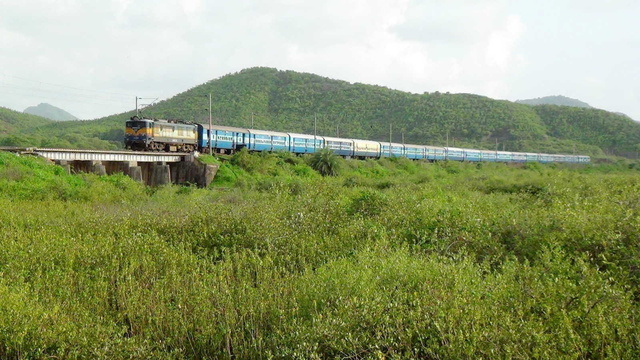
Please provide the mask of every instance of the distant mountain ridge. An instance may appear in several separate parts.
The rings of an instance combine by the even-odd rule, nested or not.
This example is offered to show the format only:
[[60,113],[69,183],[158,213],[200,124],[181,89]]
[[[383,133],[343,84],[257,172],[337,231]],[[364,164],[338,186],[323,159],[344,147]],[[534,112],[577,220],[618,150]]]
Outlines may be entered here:
[[524,104],[529,105],[556,105],[576,107],[583,108],[594,108],[586,103],[579,100],[559,95],[554,96],[549,96],[538,98],[533,99],[517,100],[516,103]]
[[40,116],[51,120],[58,121],[65,121],[78,120],[78,118],[64,110],[49,104],[45,103],[41,103],[36,106],[29,107],[23,111],[25,113]]

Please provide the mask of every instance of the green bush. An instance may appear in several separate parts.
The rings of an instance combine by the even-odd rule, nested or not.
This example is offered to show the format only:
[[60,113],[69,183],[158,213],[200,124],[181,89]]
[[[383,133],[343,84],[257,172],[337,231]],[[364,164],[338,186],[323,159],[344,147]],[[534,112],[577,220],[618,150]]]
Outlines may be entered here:
[[340,157],[331,150],[327,148],[323,148],[314,153],[309,159],[309,164],[312,168],[323,176],[337,176],[340,168]]

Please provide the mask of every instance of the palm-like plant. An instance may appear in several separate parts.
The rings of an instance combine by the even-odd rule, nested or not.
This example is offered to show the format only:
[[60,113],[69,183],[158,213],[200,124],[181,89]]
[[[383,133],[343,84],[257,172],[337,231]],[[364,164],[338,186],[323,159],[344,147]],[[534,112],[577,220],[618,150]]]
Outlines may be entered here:
[[337,176],[340,164],[338,156],[328,148],[323,148],[313,154],[313,155],[310,159],[309,165],[315,170],[323,176]]

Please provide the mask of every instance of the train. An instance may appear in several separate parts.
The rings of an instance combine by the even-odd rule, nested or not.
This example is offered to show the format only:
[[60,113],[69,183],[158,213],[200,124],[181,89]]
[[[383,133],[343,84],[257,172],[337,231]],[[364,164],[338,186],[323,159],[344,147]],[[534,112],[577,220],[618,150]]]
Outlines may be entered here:
[[287,151],[297,154],[312,154],[326,147],[341,157],[361,159],[389,157],[404,157],[414,160],[438,161],[443,160],[477,162],[494,162],[517,163],[533,162],[546,163],[574,163],[583,164],[590,163],[590,157],[585,155],[550,154],[527,152],[528,153],[420,145],[333,137],[250,129],[215,125],[211,126],[174,120],[162,120],[133,116],[126,122],[125,137],[125,148],[138,151],[197,152],[207,153],[210,151],[221,154],[231,154],[245,148],[250,151]]

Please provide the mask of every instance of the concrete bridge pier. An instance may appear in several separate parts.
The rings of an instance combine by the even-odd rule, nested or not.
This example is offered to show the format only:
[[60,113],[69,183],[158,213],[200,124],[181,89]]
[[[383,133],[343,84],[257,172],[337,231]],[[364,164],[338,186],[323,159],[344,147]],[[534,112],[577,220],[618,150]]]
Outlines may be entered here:
[[103,175],[107,175],[106,166],[101,162],[103,161],[97,161],[93,160],[95,161],[90,161],[90,164],[91,172],[101,176]]
[[116,163],[118,166],[118,168],[110,172],[113,173],[121,172],[131,178],[135,181],[144,184],[143,171],[141,166],[139,166],[137,161],[124,161]]
[[176,163],[170,163],[171,171],[171,179],[173,183],[180,184],[190,183],[202,187],[207,187],[214,178],[220,165],[214,164],[204,164],[193,158],[191,161],[187,161]]
[[151,186],[159,186],[169,184],[172,182],[170,166],[163,162],[153,163],[151,176],[149,184]]
[[144,184],[142,169],[140,166],[131,166],[133,167],[129,167],[127,175],[135,181]]

